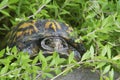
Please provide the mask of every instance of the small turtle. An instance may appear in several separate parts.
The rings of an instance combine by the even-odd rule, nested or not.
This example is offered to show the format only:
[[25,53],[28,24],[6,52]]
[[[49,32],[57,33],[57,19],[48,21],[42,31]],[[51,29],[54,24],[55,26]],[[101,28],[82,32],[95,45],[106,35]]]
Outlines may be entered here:
[[68,55],[72,52],[74,52],[75,59],[80,59],[81,55],[85,52],[85,49],[82,43],[75,43],[74,39],[75,38],[70,36],[70,33],[73,32],[73,29],[66,24],[52,20],[28,20],[30,21],[23,22],[19,24],[17,25],[19,26],[14,27],[10,33],[9,32],[9,37],[5,45],[11,47],[16,46],[20,52],[21,51],[27,52],[29,53],[31,57],[36,56],[39,51],[42,50],[43,52],[43,54],[51,54],[55,51],[61,55],[64,56],[70,56]]

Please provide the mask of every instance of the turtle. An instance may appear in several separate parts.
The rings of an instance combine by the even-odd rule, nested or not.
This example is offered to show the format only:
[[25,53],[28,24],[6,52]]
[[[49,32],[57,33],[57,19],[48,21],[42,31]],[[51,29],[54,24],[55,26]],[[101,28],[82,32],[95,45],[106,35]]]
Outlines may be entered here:
[[24,21],[20,23],[15,27],[14,27],[8,35],[8,38],[6,42],[5,46],[13,47],[16,46],[19,51],[27,52],[30,56],[31,57],[36,56],[41,50],[44,55],[50,55],[54,52],[56,51],[59,55],[64,56],[69,56],[69,55],[72,51],[74,54],[75,59],[79,60],[85,51],[85,48],[83,44],[84,43],[76,43],[74,37],[70,35],[73,31],[73,28],[68,25],[68,24],[61,22],[53,20],[41,19],[37,19],[39,20],[30,20]]

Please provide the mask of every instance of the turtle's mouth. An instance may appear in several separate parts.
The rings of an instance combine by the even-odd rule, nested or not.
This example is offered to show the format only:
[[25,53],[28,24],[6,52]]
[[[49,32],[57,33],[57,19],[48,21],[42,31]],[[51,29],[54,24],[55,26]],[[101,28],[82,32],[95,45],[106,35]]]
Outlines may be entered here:
[[62,54],[66,53],[66,52],[68,49],[68,44],[67,43],[63,38],[59,37],[46,37],[48,38],[44,38],[41,42],[41,46],[43,49],[47,51],[47,53],[51,53],[55,51],[59,53],[63,53]]

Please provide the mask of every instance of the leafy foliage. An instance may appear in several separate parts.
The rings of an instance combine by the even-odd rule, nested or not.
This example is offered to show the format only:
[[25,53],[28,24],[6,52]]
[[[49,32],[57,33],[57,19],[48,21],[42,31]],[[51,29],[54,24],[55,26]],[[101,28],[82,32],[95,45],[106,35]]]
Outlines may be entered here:
[[[73,58],[69,57],[68,59],[60,58],[58,54],[56,53],[57,52],[53,53],[53,55],[46,57],[43,56],[42,52],[39,53],[34,59],[30,59],[30,57],[27,53],[19,52],[18,52],[16,47],[12,48],[12,49],[7,50],[8,48],[7,46],[6,53],[7,55],[3,58],[1,58],[5,56],[4,55],[5,49],[0,52],[1,53],[0,66],[1,64],[0,71],[1,69],[0,74],[0,78],[5,79],[33,79],[33,80],[41,77],[41,79],[44,78],[49,77],[47,78],[51,78],[56,74],[57,74],[61,73],[63,68],[65,69],[65,73],[68,66],[69,68],[73,63],[71,62],[77,63]],[[10,52],[8,51],[10,50]],[[68,69],[67,71],[69,71]],[[67,64],[69,65],[66,65]],[[63,65],[65,66],[62,66]]]
[[[3,0],[1,1],[0,2],[0,40],[4,39],[5,34],[11,30],[12,26],[14,26],[20,22],[25,20],[32,19],[53,19],[64,22],[69,24],[75,29],[74,33],[76,37],[77,37],[76,42],[80,42],[82,40],[87,50],[87,51],[83,56],[81,60],[82,61],[76,62],[73,58],[71,53],[71,55],[68,59],[60,58],[55,52],[52,56],[48,56],[47,58],[42,55],[41,51],[38,56],[33,59],[29,59],[29,55],[25,54],[22,52],[18,52],[16,48],[15,47],[11,49],[7,47],[7,48],[0,51],[0,78],[5,79],[27,79],[27,80],[31,79],[35,79],[40,76],[42,76],[42,78],[46,78],[46,76],[50,78],[55,78],[55,75],[61,75],[63,73],[65,73],[71,70],[73,68],[81,66],[79,65],[92,66],[95,70],[97,69],[101,71],[101,80],[104,78],[106,80],[113,80],[114,72],[114,70],[120,71],[120,0],[110,0],[112,1],[106,0],[30,0],[32,1],[26,0]],[[4,53],[6,53],[8,57],[2,58],[4,57]],[[106,73],[109,73],[109,77],[105,76]],[[66,68],[63,70],[62,72],[62,68]],[[55,74],[51,74],[51,72]],[[35,76],[38,75],[37,77]]]

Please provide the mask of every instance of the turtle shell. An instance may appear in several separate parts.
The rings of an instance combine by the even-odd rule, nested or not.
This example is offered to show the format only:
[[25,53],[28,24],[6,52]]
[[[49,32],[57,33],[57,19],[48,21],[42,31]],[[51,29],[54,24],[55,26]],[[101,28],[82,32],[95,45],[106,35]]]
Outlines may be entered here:
[[12,30],[9,34],[9,37],[7,42],[6,45],[10,47],[16,46],[20,52],[21,51],[27,52],[29,53],[31,57],[37,55],[37,54],[41,49],[43,52],[43,54],[51,54],[55,51],[59,53],[61,55],[65,56],[69,56],[70,52],[74,52],[75,58],[79,59],[81,56],[85,51],[85,49],[82,43],[75,43],[74,39],[75,38],[70,36],[70,33],[73,32],[73,29],[68,25],[64,23],[59,22],[52,20],[28,20],[30,21],[23,22],[19,24],[15,27]]

